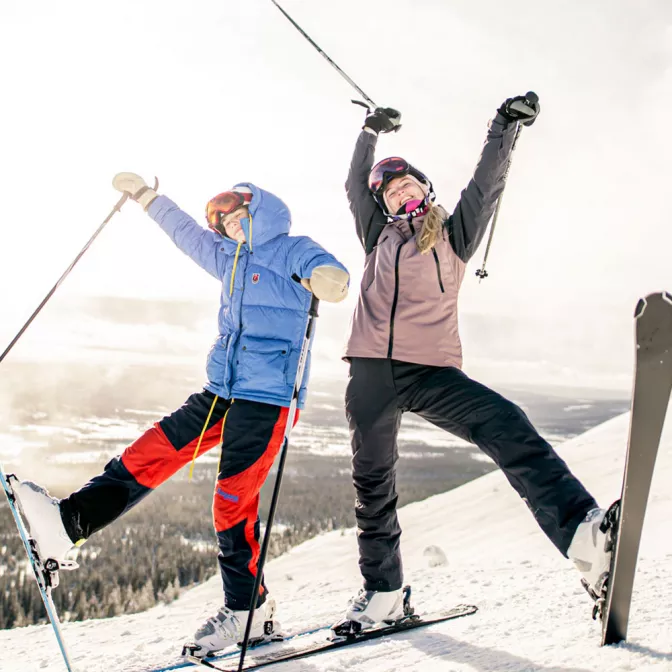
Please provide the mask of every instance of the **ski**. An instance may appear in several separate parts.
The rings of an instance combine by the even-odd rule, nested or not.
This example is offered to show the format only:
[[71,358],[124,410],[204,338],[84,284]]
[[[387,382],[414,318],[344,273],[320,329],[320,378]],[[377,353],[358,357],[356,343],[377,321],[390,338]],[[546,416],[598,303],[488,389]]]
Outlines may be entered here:
[[60,621],[51,596],[52,589],[58,585],[58,579],[57,564],[54,565],[52,560],[47,560],[46,566],[38,555],[34,541],[30,537],[23,520],[11,482],[18,479],[12,474],[7,475],[0,462],[0,480],[25,549],[28,557],[50,622],[53,628],[58,645],[68,672],[75,672],[70,661],[62,634]]
[[602,646],[626,640],[635,572],[645,513],[661,435],[672,388],[672,294],[662,292],[649,295],[638,302],[635,312],[636,359],[629,435],[621,498],[611,507],[603,523],[604,531],[611,529],[614,544],[609,577],[596,601],[594,616],[599,615],[602,621]]
[[[263,647],[269,647],[272,649],[288,642],[293,642],[323,632],[328,632],[332,626],[327,625],[308,629],[283,636],[282,639],[270,639],[255,643],[250,645],[250,649],[255,651]],[[171,672],[186,668],[193,667],[198,664],[184,659],[183,661],[159,668],[153,668],[150,672]],[[240,657],[240,648],[230,650],[210,656],[207,656],[207,660],[211,662],[219,662]],[[188,657],[183,653],[184,658]]]
[[[475,605],[459,605],[449,610],[421,616],[413,614],[394,624],[369,629],[336,638],[329,641],[319,641],[310,643],[304,646],[284,647],[277,651],[247,658],[242,669],[247,670],[253,670],[283,662],[301,659],[318,654],[376,639],[459,618],[476,613],[478,609]],[[232,668],[222,667],[206,659],[190,658],[190,662],[203,667],[221,672],[238,672],[238,667]]]

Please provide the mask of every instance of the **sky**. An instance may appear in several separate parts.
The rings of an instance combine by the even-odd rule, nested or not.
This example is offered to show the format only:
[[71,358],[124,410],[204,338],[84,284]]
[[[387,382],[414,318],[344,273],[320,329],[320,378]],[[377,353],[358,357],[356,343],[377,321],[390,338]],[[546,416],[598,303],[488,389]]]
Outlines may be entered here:
[[[534,126],[524,130],[515,153],[488,265],[490,276],[480,283],[473,274],[481,264],[484,246],[475,254],[460,295],[462,313],[518,320],[515,348],[520,352],[543,350],[540,359],[557,366],[590,359],[585,349],[614,362],[614,374],[627,378],[632,364],[632,311],[639,296],[672,287],[669,259],[672,239],[666,196],[672,176],[668,155],[668,112],[672,107],[672,5],[666,0],[521,1],[505,7],[493,0],[390,0],[383,4],[369,0],[285,0],[283,7],[377,104],[399,108],[404,128],[380,139],[378,155],[402,154],[432,178],[440,202],[452,210],[475,165],[489,120],[504,99],[533,89],[540,97],[542,112]],[[354,305],[363,259],[343,189],[351,151],[363,120],[363,109],[349,101],[358,95],[267,0],[175,2],[171,0],[50,3],[9,0],[0,4],[0,58],[4,64],[0,174],[0,342],[7,343],[114,206],[119,196],[110,185],[115,172],[129,170],[159,181],[160,189],[200,222],[208,199],[239,181],[251,181],[283,197],[293,213],[293,233],[313,236],[351,269],[354,288],[346,303],[327,307],[345,328]],[[181,254],[135,203],[127,203],[108,225],[46,310],[52,322],[65,319],[59,301],[82,295],[204,300],[217,309],[218,284]],[[481,362],[502,346],[496,329],[472,355]],[[31,328],[40,343],[49,344],[47,322],[39,321]]]
[[[535,524],[530,512],[498,470],[451,491],[400,509],[405,579],[412,587],[412,603],[421,615],[463,603],[478,605],[478,613],[455,621],[277,666],[283,672],[398,672],[591,672],[598,670],[661,672],[669,670],[672,657],[670,637],[672,578],[669,569],[672,550],[669,522],[672,512],[672,494],[668,486],[672,473],[672,434],[669,422],[661,444],[645,522],[636,574],[627,643],[600,648],[600,625],[591,619],[592,602],[580,584],[577,570],[563,558]],[[108,619],[64,624],[63,632],[76,670],[140,672],[179,666],[181,645],[190,639],[197,627],[222,606],[221,578],[217,576],[193,589],[184,591],[176,601],[139,614]],[[277,605],[276,616],[287,634],[335,623],[360,585],[355,530],[350,528],[320,535],[267,564],[266,582]],[[624,414],[558,447],[558,451],[603,506],[610,504],[620,491],[629,416]],[[45,625],[0,631],[0,669],[4,672],[63,672],[52,630]],[[221,663],[235,670],[235,656]],[[270,651],[274,645],[258,649],[259,654]],[[318,640],[326,636],[324,629],[313,637]]]

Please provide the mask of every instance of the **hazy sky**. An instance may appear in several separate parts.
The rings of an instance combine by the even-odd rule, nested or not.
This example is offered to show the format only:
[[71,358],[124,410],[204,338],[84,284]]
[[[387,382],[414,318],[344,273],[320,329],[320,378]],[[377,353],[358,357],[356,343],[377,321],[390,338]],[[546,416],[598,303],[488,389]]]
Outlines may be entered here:
[[[402,110],[403,130],[379,142],[379,157],[401,153],[432,178],[441,203],[451,210],[474,167],[489,119],[504,98],[533,89],[539,94],[543,112],[533,128],[525,129],[516,152],[489,263],[490,278],[479,284],[474,275],[485,248],[478,252],[464,282],[462,312],[520,319],[517,348],[545,343],[547,360],[571,346],[610,351],[626,372],[631,364],[631,313],[638,296],[672,286],[670,214],[669,114],[672,107],[672,4],[667,0],[522,1],[505,4],[491,0],[387,0],[284,0],[284,6],[324,50],[378,103]],[[238,181],[249,180],[280,195],[293,210],[293,232],[311,235],[349,266],[357,283],[363,263],[343,189],[351,150],[363,119],[363,109],[349,103],[356,94],[267,0],[65,2],[0,2],[0,58],[3,62],[0,164],[1,203],[0,216],[0,349],[7,342],[117,201],[110,179],[121,169],[159,177],[161,189],[201,222],[206,200]],[[112,294],[141,297],[191,297],[217,301],[218,284],[179,253],[135,203],[128,203],[109,225],[58,294]],[[331,309],[348,321],[355,297]],[[58,316],[58,300],[48,310]],[[487,347],[473,355],[488,357]]]

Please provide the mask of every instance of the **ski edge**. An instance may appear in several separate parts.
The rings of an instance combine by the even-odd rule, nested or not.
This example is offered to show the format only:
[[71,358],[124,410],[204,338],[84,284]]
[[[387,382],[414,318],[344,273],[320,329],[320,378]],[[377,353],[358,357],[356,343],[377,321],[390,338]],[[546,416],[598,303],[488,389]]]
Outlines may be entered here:
[[49,620],[54,632],[60,652],[68,672],[75,672],[70,659],[62,632],[61,623],[51,595],[51,591],[38,569],[35,555],[30,543],[30,537],[24,521],[14,492],[9,479],[14,476],[5,472],[1,463],[0,466],[0,478],[4,492],[26,553]]
[[[249,651],[255,652],[268,646],[275,645],[279,645],[295,641],[301,638],[311,636],[317,634],[322,631],[328,631],[331,626],[326,625],[295,632],[287,635],[281,640],[270,640],[249,648]],[[171,672],[187,668],[187,669],[199,664],[187,660],[185,655],[185,660],[159,668],[153,668],[146,672]],[[240,649],[230,650],[207,657],[204,659],[210,662],[220,662],[235,658],[240,656]]]
[[[277,656],[271,654],[243,666],[242,670],[254,670],[284,662],[302,659],[315,655],[381,638],[387,636],[399,634],[423,627],[427,627],[477,613],[478,609],[476,605],[460,604],[447,611],[435,612],[422,616],[405,620],[398,624],[366,630],[359,634],[351,637],[322,643],[317,643],[304,649]],[[221,667],[205,659],[194,659],[190,661],[197,666],[221,672],[239,672],[238,668]]]
[[[659,309],[661,301],[669,306],[663,306],[668,312],[672,306],[672,293],[665,291],[651,293],[639,299],[634,312],[635,324],[635,335],[636,365],[633,382],[631,408],[631,415],[625,463],[620,497],[617,501],[619,507],[615,541],[612,552],[608,582],[601,606],[597,601],[593,616],[599,613],[602,627],[601,631],[600,646],[612,645],[626,640],[631,606],[632,594],[630,597],[624,622],[618,623],[612,611],[612,601],[618,582],[611,580],[617,575],[624,521],[623,511],[627,493],[628,469],[633,439],[633,428],[637,382],[637,378],[640,373],[640,342],[638,329],[640,321],[645,319],[650,305],[654,311],[657,303]],[[650,492],[652,473],[649,482],[640,529],[636,539],[635,573],[641,538]],[[659,448],[670,399],[670,385],[666,388],[667,402],[664,406],[660,427],[656,442],[656,456]],[[629,578],[631,592],[635,579],[635,575]],[[669,340],[665,352],[669,352],[670,344]],[[655,455],[652,466],[655,467]]]

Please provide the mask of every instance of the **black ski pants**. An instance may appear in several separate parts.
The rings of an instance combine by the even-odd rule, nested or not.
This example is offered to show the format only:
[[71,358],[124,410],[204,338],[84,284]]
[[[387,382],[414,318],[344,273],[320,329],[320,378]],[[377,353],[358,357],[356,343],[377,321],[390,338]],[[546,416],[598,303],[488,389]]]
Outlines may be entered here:
[[398,458],[397,437],[403,412],[410,411],[452,434],[475,444],[501,468],[510,483],[527,504],[543,531],[565,556],[576,528],[589,510],[598,505],[552,448],[537,432],[521,409],[497,393],[472,380],[457,368],[428,366],[387,359],[351,358],[349,379],[346,392],[346,415],[349,423],[353,455],[352,469],[356,495],[356,516],[361,569],[365,589],[387,591],[401,588],[403,579],[399,540],[401,532],[396,511],[395,467]]

